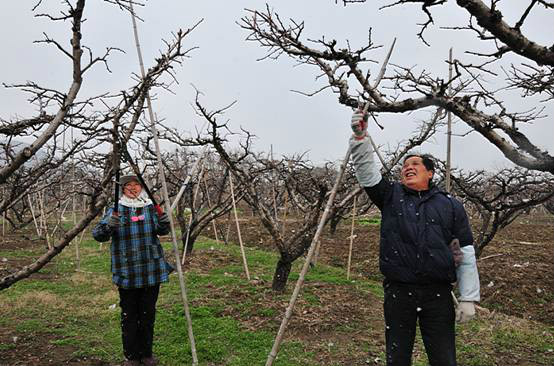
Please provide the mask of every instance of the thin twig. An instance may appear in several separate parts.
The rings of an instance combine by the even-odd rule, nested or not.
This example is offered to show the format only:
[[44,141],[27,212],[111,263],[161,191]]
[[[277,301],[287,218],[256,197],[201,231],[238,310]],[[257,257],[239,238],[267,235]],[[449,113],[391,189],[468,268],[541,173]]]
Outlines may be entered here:
[[498,253],[500,254],[495,254],[484,257],[478,259],[478,261],[484,261],[484,260],[496,257],[505,255],[507,253]]

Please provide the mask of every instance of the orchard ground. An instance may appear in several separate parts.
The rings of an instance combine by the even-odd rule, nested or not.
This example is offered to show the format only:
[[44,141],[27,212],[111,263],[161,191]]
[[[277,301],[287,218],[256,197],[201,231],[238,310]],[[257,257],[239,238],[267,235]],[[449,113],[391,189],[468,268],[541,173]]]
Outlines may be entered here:
[[[109,273],[109,250],[107,244],[100,245],[86,236],[80,247],[81,260],[78,271],[73,243],[40,272],[0,293],[0,365],[115,365],[121,361],[118,297]],[[458,357],[459,365],[554,365],[554,217],[546,215],[532,214],[522,217],[501,232],[485,250],[478,264],[481,278],[482,296],[478,318],[469,324],[457,326]],[[384,324],[382,314],[382,289],[377,260],[378,254],[379,220],[373,216],[356,220],[350,281],[345,278],[351,222],[343,221],[334,235],[324,234],[317,265],[311,269],[290,323],[275,366],[316,365],[358,366],[365,365],[384,365]],[[193,255],[188,258],[185,270],[200,365],[260,365],[265,363],[303,261],[299,259],[294,267],[285,294],[271,292],[271,281],[277,257],[269,238],[257,219],[244,214],[240,221],[252,281],[245,280],[239,248],[233,244],[226,245],[213,241],[210,229],[197,243]],[[154,351],[160,356],[162,366],[192,364],[177,276],[172,274],[170,283],[162,287],[158,308]],[[44,250],[45,243],[19,233],[6,235],[0,248],[0,276],[29,263]],[[424,349],[418,337],[414,354],[414,365],[427,365]],[[229,238],[232,243],[239,243],[232,222]],[[166,253],[171,256],[172,246],[165,243]],[[227,229],[228,222],[222,219],[218,224]],[[294,227],[292,219],[286,227]]]

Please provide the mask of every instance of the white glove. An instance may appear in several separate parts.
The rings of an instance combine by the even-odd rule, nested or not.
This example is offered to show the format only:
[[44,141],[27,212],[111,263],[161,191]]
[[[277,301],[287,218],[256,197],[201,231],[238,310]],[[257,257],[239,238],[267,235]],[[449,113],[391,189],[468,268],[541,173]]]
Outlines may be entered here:
[[367,134],[367,129],[368,125],[367,120],[367,114],[364,114],[362,110],[356,110],[353,114],[351,120],[351,127],[355,138],[359,140],[364,138]]
[[474,318],[475,314],[475,306],[473,302],[464,301],[460,301],[456,309],[456,321],[460,323],[464,323],[469,321]]

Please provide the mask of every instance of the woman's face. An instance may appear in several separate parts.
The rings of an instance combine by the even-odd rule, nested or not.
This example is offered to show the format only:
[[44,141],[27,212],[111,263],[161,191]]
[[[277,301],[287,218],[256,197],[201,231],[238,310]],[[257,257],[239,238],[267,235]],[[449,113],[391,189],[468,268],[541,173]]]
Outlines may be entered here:
[[140,194],[142,190],[142,187],[139,182],[135,181],[131,181],[127,183],[126,183],[123,188],[123,194],[128,197],[132,199],[137,199]]

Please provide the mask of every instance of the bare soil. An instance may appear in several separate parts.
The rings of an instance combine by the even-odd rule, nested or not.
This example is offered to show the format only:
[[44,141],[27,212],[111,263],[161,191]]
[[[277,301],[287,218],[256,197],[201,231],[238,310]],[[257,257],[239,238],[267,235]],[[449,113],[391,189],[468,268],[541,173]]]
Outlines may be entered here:
[[[481,288],[481,307],[506,314],[554,325],[554,216],[533,214],[523,216],[498,233],[490,244],[486,247],[478,260]],[[379,225],[357,225],[354,230],[354,239],[352,243],[351,276],[362,276],[377,280],[383,280],[378,267]],[[327,229],[323,233],[318,261],[337,267],[346,268],[350,243],[351,223],[342,221],[335,234],[331,235]],[[276,250],[270,237],[256,218],[240,221],[242,238],[245,245],[250,245],[271,250]],[[230,227],[229,240],[238,242],[234,221]],[[293,228],[294,220],[290,220],[286,225]],[[223,221],[222,226],[228,224]],[[208,237],[212,234],[209,230]]]
[[[484,251],[478,263],[481,281],[482,307],[488,310],[487,316],[496,321],[502,321],[504,314],[554,325],[554,218],[550,216],[525,216],[499,233],[494,240]],[[345,286],[312,283],[302,293],[309,293],[319,300],[315,303],[309,301],[303,294],[295,309],[295,313],[286,335],[306,342],[306,350],[314,353],[314,363],[321,364],[361,365],[381,363],[380,355],[348,349],[351,339],[373,345],[372,349],[384,349],[384,338],[381,333],[371,335],[369,329],[383,329],[382,304],[373,295],[364,298]],[[263,312],[250,311],[247,318],[233,306],[225,307],[223,314],[240,320],[243,327],[254,330],[262,327],[277,330],[289,297],[276,295],[270,288],[271,284],[258,279],[255,283],[258,290],[254,300],[247,288],[237,288],[232,291],[207,291],[207,296],[194,301],[193,306],[211,302],[217,298],[226,303],[232,303],[248,297]],[[84,365],[105,366],[109,365],[100,359],[69,358],[73,351],[70,346],[53,345],[55,335],[37,332],[17,341],[18,348],[0,352],[0,366],[9,365]],[[382,278],[378,269],[379,226],[375,225],[355,225],[351,272],[352,280],[361,276],[377,280]],[[326,230],[322,238],[318,261],[337,267],[346,268],[350,239],[350,222],[343,222],[333,236]],[[188,260],[187,269],[199,273],[240,260],[225,253],[197,251]],[[275,250],[270,238],[257,219],[249,217],[241,220],[241,233],[244,245]],[[524,361],[531,359],[534,350],[522,350],[519,356],[498,354],[494,355],[496,364],[533,364]],[[11,237],[2,244],[2,249],[18,249],[29,248],[30,241]],[[0,258],[0,275],[6,275],[8,267],[26,265],[30,260],[21,258],[7,263]],[[10,344],[17,335],[10,329],[0,332],[0,344]],[[233,221],[229,231],[229,240],[239,242]],[[43,242],[33,241],[31,246],[44,246]],[[415,354],[425,352],[421,347],[416,346]],[[223,220],[220,224],[226,231],[228,223]],[[291,229],[295,223],[292,219],[287,225]],[[208,230],[205,235],[212,236],[212,232]],[[294,284],[288,283],[288,292]]]

